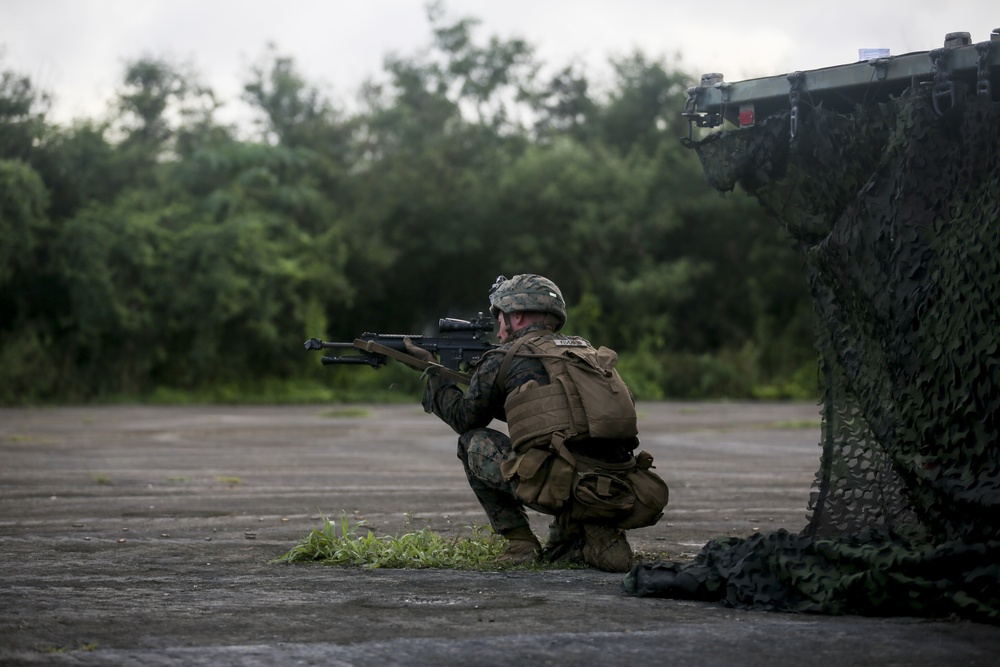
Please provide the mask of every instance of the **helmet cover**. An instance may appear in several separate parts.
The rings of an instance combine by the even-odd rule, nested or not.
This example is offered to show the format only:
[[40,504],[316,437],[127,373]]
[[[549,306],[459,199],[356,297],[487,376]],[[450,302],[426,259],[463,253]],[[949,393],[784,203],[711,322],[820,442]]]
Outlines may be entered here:
[[534,274],[519,274],[509,279],[499,275],[490,292],[490,313],[497,320],[500,312],[507,314],[520,311],[527,312],[538,312],[554,315],[557,321],[554,331],[561,329],[567,318],[565,301],[557,285],[547,278]]

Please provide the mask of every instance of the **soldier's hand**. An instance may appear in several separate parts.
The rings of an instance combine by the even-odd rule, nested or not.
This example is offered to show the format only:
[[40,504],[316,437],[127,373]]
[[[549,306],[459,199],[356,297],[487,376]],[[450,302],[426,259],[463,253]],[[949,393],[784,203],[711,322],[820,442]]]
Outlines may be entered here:
[[[407,354],[421,361],[431,363],[435,363],[436,359],[432,353],[412,343],[409,337],[404,337],[403,341]],[[403,363],[417,370],[425,370],[422,366],[411,365],[403,361]]]

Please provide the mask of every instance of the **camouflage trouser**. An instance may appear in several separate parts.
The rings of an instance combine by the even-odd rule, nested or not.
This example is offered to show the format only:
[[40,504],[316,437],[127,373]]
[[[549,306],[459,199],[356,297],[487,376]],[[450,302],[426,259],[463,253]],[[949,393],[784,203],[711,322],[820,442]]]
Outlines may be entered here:
[[524,506],[515,496],[515,483],[504,480],[501,470],[501,463],[512,454],[512,445],[507,435],[494,429],[484,428],[468,431],[459,437],[457,455],[463,464],[470,486],[486,513],[494,531],[500,535],[517,528],[529,526],[529,522]]
[[[496,533],[503,534],[517,528],[529,526],[525,505],[515,495],[516,483],[504,479],[501,470],[501,463],[512,454],[512,445],[507,435],[494,429],[482,428],[466,432],[459,438],[457,455],[462,462],[471,487],[489,519],[491,526]],[[547,541],[549,545],[558,544],[576,539],[580,529],[566,514],[554,517],[550,524]],[[545,508],[528,505],[531,509],[544,513],[549,513]]]

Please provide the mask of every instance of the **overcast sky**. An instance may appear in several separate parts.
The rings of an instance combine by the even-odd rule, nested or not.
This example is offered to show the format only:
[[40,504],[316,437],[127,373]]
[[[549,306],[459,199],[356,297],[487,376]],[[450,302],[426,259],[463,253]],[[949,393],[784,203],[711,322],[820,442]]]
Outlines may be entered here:
[[[34,84],[56,96],[50,119],[63,123],[78,117],[100,117],[119,84],[126,62],[147,55],[191,65],[236,116],[241,88],[251,64],[260,59],[268,43],[275,44],[279,54],[291,56],[306,79],[336,100],[350,100],[363,79],[380,75],[385,54],[412,56],[431,42],[424,0],[0,0],[0,68],[30,76]],[[767,0],[448,0],[444,4],[449,17],[474,17],[481,21],[476,36],[522,37],[535,47],[539,59],[554,69],[580,59],[595,79],[605,72],[608,57],[640,50],[651,58],[666,57],[688,73],[721,72],[730,81],[856,62],[859,48],[890,48],[893,55],[938,48],[947,32],[969,31],[974,42],[987,40],[992,29],[1000,28],[1000,3],[995,0],[801,0],[797,2]]]

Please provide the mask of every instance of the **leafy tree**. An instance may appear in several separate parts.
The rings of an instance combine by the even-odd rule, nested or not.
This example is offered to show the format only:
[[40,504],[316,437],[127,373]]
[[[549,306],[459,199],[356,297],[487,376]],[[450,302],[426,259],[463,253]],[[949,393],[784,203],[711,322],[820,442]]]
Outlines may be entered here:
[[675,142],[681,135],[682,126],[678,110],[683,108],[683,102],[691,79],[688,75],[672,69],[663,61],[650,60],[639,51],[630,56],[611,60],[615,83],[599,115],[600,137],[604,143],[624,153],[637,149],[652,155],[663,141]]
[[172,305],[182,308],[176,319],[197,325],[182,337],[198,348],[199,367],[212,356],[216,362],[224,355],[255,357],[253,364],[272,364],[271,370],[284,368],[291,342],[303,336],[306,332],[310,312],[316,308],[339,313],[352,302],[356,290],[344,273],[353,248],[332,206],[310,176],[318,159],[310,151],[258,144],[250,145],[236,143],[196,153],[178,174],[201,216],[179,232],[178,256],[173,262],[180,272],[171,278],[184,284],[185,295]]
[[271,44],[258,63],[251,68],[251,78],[244,86],[243,98],[257,113],[256,124],[265,142],[295,148],[310,148],[330,159],[344,164],[351,132],[350,126],[342,120],[341,115],[319,89],[309,84],[297,70],[294,59],[279,54],[275,45]]
[[514,113],[515,103],[525,98],[527,89],[538,68],[533,56],[533,48],[524,40],[517,38],[507,40],[491,37],[484,46],[477,45],[472,36],[472,30],[479,24],[478,20],[470,18],[459,19],[450,24],[445,23],[444,5],[438,2],[428,5],[428,14],[435,40],[435,45],[447,63],[439,75],[439,81],[444,84],[465,104],[474,109],[477,123],[499,134],[509,130],[519,130]]
[[176,158],[180,151],[189,152],[197,136],[211,136],[216,127],[212,118],[218,106],[213,92],[198,83],[196,74],[166,60],[147,56],[128,63],[124,75],[124,85],[118,96],[118,113],[114,129],[124,137],[118,148],[137,185],[150,186],[157,172],[156,165],[163,160]]
[[510,170],[501,184],[501,195],[508,221],[496,253],[510,272],[534,271],[555,277],[570,304],[586,304],[572,318],[570,327],[608,345],[626,349],[665,339],[673,327],[669,312],[691,292],[686,285],[699,268],[685,259],[671,261],[663,253],[680,222],[668,207],[658,208],[653,163],[641,156],[621,157],[602,149],[590,149],[568,139],[528,151]]
[[134,180],[131,162],[123,159],[121,149],[108,140],[108,123],[81,119],[67,128],[49,127],[42,142],[36,146],[30,157],[32,164],[41,176],[51,194],[49,216],[56,221],[72,218],[82,207],[95,203],[109,204]]
[[162,357],[165,345],[160,308],[171,287],[163,281],[165,260],[170,256],[171,234],[161,221],[176,212],[168,207],[152,206],[138,194],[117,200],[116,205],[88,207],[60,226],[50,248],[50,270],[55,279],[50,297],[58,304],[58,311],[53,313],[53,331],[61,342],[59,353],[71,364],[63,379],[62,391],[66,396],[82,397],[138,392],[150,389],[149,372]]
[[44,133],[46,126],[46,115],[51,103],[51,96],[36,89],[28,78],[11,70],[3,69],[0,73],[0,159],[19,159],[27,162],[34,145]]
[[48,194],[40,177],[30,166],[19,160],[0,160],[0,287],[6,296],[12,297],[11,282],[17,274],[31,268],[49,229],[46,213]]
[[483,304],[485,293],[497,270],[481,260],[492,252],[493,237],[502,232],[495,227],[496,185],[510,159],[527,145],[508,103],[526,84],[533,70],[530,49],[521,40],[477,42],[471,32],[477,22],[468,19],[446,24],[438,6],[428,10],[434,27],[435,49],[423,58],[409,60],[393,55],[386,59],[387,82],[367,85],[363,91],[366,107],[357,125],[359,163],[354,181],[359,197],[352,216],[354,227],[370,237],[381,239],[390,252],[382,281],[372,281],[366,292],[367,307],[358,316],[376,317],[380,326],[423,326],[432,314],[469,315]]
[[56,370],[46,357],[45,350],[51,340],[43,315],[37,306],[44,298],[45,283],[38,279],[38,267],[44,261],[46,244],[52,229],[45,214],[48,194],[40,177],[31,167],[19,160],[0,160],[0,402],[30,400],[51,390],[56,380]]
[[595,117],[599,109],[599,104],[591,95],[590,83],[578,65],[570,65],[557,72],[549,81],[525,95],[525,99],[529,104],[536,117],[534,124],[534,130],[540,142],[544,142],[565,136],[585,142],[592,138],[588,135],[595,130]]

